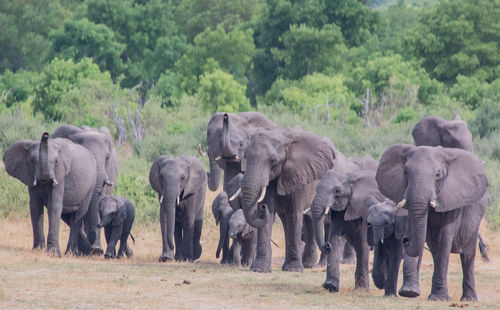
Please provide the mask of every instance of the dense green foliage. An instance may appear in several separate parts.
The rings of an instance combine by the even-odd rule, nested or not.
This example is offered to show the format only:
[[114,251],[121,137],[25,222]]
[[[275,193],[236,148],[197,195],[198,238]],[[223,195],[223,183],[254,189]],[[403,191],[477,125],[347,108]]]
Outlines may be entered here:
[[[115,138],[127,139],[119,146],[122,168],[116,192],[132,199],[139,207],[138,216],[141,221],[157,219],[155,196],[148,185],[147,175],[151,161],[158,155],[195,154],[198,143],[206,148],[205,133],[208,119],[214,111],[240,112],[254,109],[265,113],[280,125],[295,126],[329,137],[342,152],[348,155],[370,154],[376,158],[392,143],[411,143],[411,127],[423,115],[436,115],[451,118],[458,114],[467,121],[474,136],[475,150],[487,166],[490,183],[490,205],[487,216],[494,227],[500,227],[500,53],[500,0],[367,0],[211,0],[207,1],[187,0],[35,0],[31,1],[0,1],[0,152],[18,138],[38,139],[41,131],[51,131],[62,123],[97,127],[108,126]],[[2,169],[0,173],[0,209],[3,215],[11,214],[14,205],[25,205],[27,197],[14,195],[23,191],[20,185],[10,181]]]

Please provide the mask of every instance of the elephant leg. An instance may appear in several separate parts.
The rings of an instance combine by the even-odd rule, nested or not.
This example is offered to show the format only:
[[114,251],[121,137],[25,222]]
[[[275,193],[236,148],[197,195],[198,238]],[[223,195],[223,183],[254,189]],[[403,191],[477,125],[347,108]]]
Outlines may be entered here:
[[[91,252],[91,246],[87,239],[82,224],[82,226],[79,231],[78,238],[78,251],[84,255],[89,255]],[[70,214],[63,214],[62,213],[61,218],[68,226],[69,227],[71,227]],[[70,245],[68,241],[66,252],[69,252],[69,247]]]
[[182,222],[180,222],[176,221],[175,224],[174,232],[175,252],[175,257],[174,255],[175,260],[181,260],[182,252]]
[[70,232],[68,244],[65,254],[79,255],[84,254],[79,252],[78,246],[78,242],[79,236],[82,226],[82,219],[77,219],[77,212],[72,212],[70,215]]
[[250,235],[248,239],[244,241],[244,248],[243,252],[244,254],[242,258],[242,263],[244,266],[248,266],[252,264],[252,263],[255,258],[256,252],[257,232],[255,231],[250,234]]
[[30,202],[30,214],[32,226],[33,234],[33,249],[37,249],[37,248],[41,249],[45,248],[45,241],[43,225],[44,226],[43,204],[40,198],[37,193],[33,190],[29,190]]
[[385,250],[381,244],[377,244],[375,247],[374,252],[372,276],[373,281],[376,287],[383,290],[386,286],[386,281],[387,273],[386,264],[387,254]]
[[[318,264],[318,265],[322,267],[326,266],[327,262],[327,255],[323,252],[321,252],[320,257]],[[326,223],[326,221],[324,225],[324,230],[325,240],[329,240],[328,239],[330,235],[330,223]]]
[[301,241],[302,226],[302,222],[303,216],[302,211],[297,208],[292,204],[288,206],[285,216],[286,218],[286,227],[285,234],[286,248],[285,261],[282,267],[282,271],[297,272],[302,272],[304,268],[302,262]]
[[[402,258],[402,246],[399,241],[394,239],[390,248],[390,252],[388,256],[386,268],[387,272],[387,278],[385,286],[385,296],[392,296],[396,297],[398,276],[401,262]],[[393,244],[397,242],[399,244]]]
[[200,241],[202,232],[203,220],[204,219],[196,219],[194,225],[193,246],[193,256],[194,260],[196,260],[201,256],[202,252],[202,247]]
[[477,232],[473,240],[469,244],[469,246],[465,248],[464,252],[460,254],[461,263],[463,272],[463,285],[462,283],[463,291],[461,301],[477,301],[478,299],[475,289],[474,264],[476,252],[477,236]]
[[232,257],[233,264],[239,267],[241,266],[241,258],[242,240],[238,239],[233,239],[233,247],[232,245],[233,253],[233,259]]
[[418,257],[411,257],[403,253],[403,283],[398,293],[400,296],[405,297],[411,298],[418,297],[420,294],[419,271],[422,258],[422,254]]
[[345,243],[343,236],[339,234],[332,234],[329,239],[330,246],[331,252],[327,254],[327,260],[326,279],[322,286],[330,292],[338,292],[339,288],[340,269],[340,265],[342,258],[342,252],[344,241]]
[[86,216],[85,217],[85,228],[88,240],[91,244],[91,255],[101,255],[104,253],[103,248],[101,244],[101,230],[97,227],[100,220],[98,205],[100,198],[102,198],[102,195],[98,195],[94,194],[91,198]]
[[[65,185],[61,184],[52,189],[49,195],[47,206],[48,214],[49,229],[47,239],[47,252],[52,255],[56,255],[61,258],[61,254],[59,244],[59,234],[60,222],[63,206],[64,186]],[[76,248],[76,242],[75,244],[75,250]]]
[[110,230],[111,230],[111,234],[104,257],[107,259],[110,259],[115,258],[116,252],[116,245],[118,241],[121,238],[123,229],[123,224],[121,223],[117,225],[115,225],[109,224],[111,225]]
[[304,216],[303,220],[304,220],[303,226],[305,230],[305,245],[302,257],[302,261],[304,268],[312,268],[316,266],[316,262],[318,261],[318,257],[317,252],[318,246],[316,242],[313,229],[313,224],[311,216]]
[[184,216],[182,223],[183,234],[182,243],[182,255],[181,259],[187,261],[193,261],[194,259],[193,251],[194,231],[194,215],[190,213],[188,209]]
[[354,248],[350,243],[346,241],[344,244],[343,251],[342,265],[343,264],[354,264],[356,261],[356,252]]
[[364,231],[358,235],[357,241],[358,241],[354,248],[356,252],[356,257],[355,282],[355,289],[362,289],[368,291],[369,287],[369,272],[368,268],[369,260],[369,248],[366,239],[366,231]]
[[271,246],[271,235],[272,231],[273,219],[271,219],[264,227],[257,229],[257,236],[256,257],[251,266],[250,270],[257,272],[267,273],[271,272],[272,251]]

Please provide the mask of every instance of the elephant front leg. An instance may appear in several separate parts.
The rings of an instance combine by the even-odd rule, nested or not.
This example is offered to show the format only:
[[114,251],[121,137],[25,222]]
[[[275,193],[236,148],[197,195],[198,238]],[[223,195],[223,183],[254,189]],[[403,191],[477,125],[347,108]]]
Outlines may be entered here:
[[235,265],[239,267],[241,266],[241,255],[242,241],[239,239],[233,239],[233,247],[232,245],[233,252],[233,256],[232,260],[234,264]]
[[187,217],[186,215],[185,219],[182,224],[183,226],[182,252],[182,256],[181,259],[187,261],[194,261],[193,249],[194,231],[194,218],[188,215],[189,212],[186,212]]
[[399,270],[402,258],[402,246],[399,241],[394,240],[391,242],[395,242],[399,243],[394,246],[389,247],[390,253],[389,253],[386,267],[387,271],[387,278],[385,286],[385,296],[392,296],[396,297],[397,285]]
[[399,291],[399,296],[411,298],[418,297],[420,294],[419,271],[422,255],[418,257],[411,257],[405,254],[403,256],[403,283]]
[[85,218],[85,226],[88,240],[91,245],[91,254],[96,255],[102,255],[104,251],[101,244],[101,237],[100,228],[96,227],[100,220],[97,203],[97,199],[93,197],[91,200],[87,214]]
[[305,236],[305,245],[302,257],[302,261],[304,268],[311,268],[315,267],[318,260],[318,256],[317,251],[318,246],[315,239],[313,228],[312,218],[306,215],[303,219],[304,220]]
[[477,301],[478,299],[475,289],[474,264],[476,252],[477,236],[476,233],[476,237],[470,242],[468,247],[466,247],[464,253],[461,253],[460,256],[463,274],[463,284],[462,282],[463,289],[463,293],[460,301]]
[[366,238],[366,230],[361,230],[362,232],[357,236],[359,241],[354,247],[356,254],[356,259],[355,282],[355,289],[360,289],[368,291],[369,287],[369,273],[368,269],[369,259],[369,249],[368,244]]
[[181,260],[182,256],[182,222],[178,221],[176,221],[175,224],[174,234],[175,248],[175,257],[174,255],[175,260]]
[[44,226],[43,205],[40,198],[34,191],[34,190],[29,189],[30,201],[30,214],[33,232],[33,249],[41,249],[45,248],[45,240],[43,226]]
[[[111,232],[110,236],[106,251],[104,255],[105,259],[111,259],[115,258],[116,252],[116,245],[122,234],[123,225],[122,224],[114,225],[111,224],[107,227]],[[126,245],[126,240],[125,242],[125,247]]]
[[322,286],[330,292],[338,292],[339,288],[340,269],[340,265],[342,258],[343,245],[344,243],[343,236],[339,234],[332,234],[326,246],[329,248],[326,250],[327,260],[326,279]]
[[202,246],[200,241],[202,232],[203,223],[203,219],[202,218],[200,219],[196,219],[194,223],[193,245],[193,256],[194,260],[196,260],[201,257],[202,251]]
[[69,215],[70,227],[70,232],[69,239],[65,255],[70,254],[79,256],[80,255],[85,253],[80,252],[78,244],[79,244],[79,236],[82,229],[82,219],[77,219],[77,212],[74,212]]
[[301,244],[302,222],[303,216],[302,211],[296,208],[292,207],[287,210],[286,215],[286,227],[285,234],[286,248],[285,261],[282,267],[282,271],[297,272],[302,272],[304,268],[302,261]]
[[257,229],[257,236],[256,257],[251,266],[250,270],[257,272],[267,273],[271,272],[272,249],[271,248],[271,237],[273,220],[274,216],[271,219],[264,227]]

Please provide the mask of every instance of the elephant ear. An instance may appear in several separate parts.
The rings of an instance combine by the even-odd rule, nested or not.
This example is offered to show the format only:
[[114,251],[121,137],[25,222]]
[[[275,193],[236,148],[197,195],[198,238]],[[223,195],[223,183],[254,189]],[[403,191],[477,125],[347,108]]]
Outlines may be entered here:
[[397,144],[388,148],[382,155],[376,174],[376,181],[381,193],[395,202],[401,201],[404,197],[407,186],[407,180],[404,174],[404,168],[403,166],[406,159],[405,153],[414,147],[413,145],[405,144]]
[[162,164],[164,160],[168,159],[166,156],[162,155],[155,159],[150,170],[149,179],[150,184],[154,190],[158,193],[162,193],[162,185],[160,181],[160,171]]
[[398,208],[395,213],[394,232],[395,238],[398,240],[402,240],[406,233],[407,225],[408,213],[406,209]]
[[422,145],[431,146],[437,146],[441,145],[441,133],[439,127],[445,120],[432,116],[428,116],[421,119],[415,126],[412,132],[412,134],[416,146],[424,146]]
[[[372,171],[358,171],[356,172],[347,174],[348,182],[351,189],[351,193],[344,217],[344,221],[351,221],[360,218],[366,219],[368,212],[369,206],[366,202],[382,201],[383,197],[379,191],[375,179],[375,173]],[[374,198],[369,198],[370,195]]]
[[126,213],[125,206],[123,205],[120,207],[119,207],[116,213],[116,215],[112,222],[112,226],[117,226],[122,225],[126,218]]
[[3,156],[3,160],[6,170],[9,175],[18,179],[23,183],[28,186],[32,186],[34,179],[34,175],[28,163],[29,149],[32,145],[36,144],[37,142],[29,140],[19,140],[12,144],[5,152]]
[[220,224],[219,223],[221,219],[221,214],[219,211],[221,206],[221,202],[223,199],[227,199],[227,195],[225,192],[221,192],[214,200],[212,204],[212,212],[215,219],[216,225],[216,226]]
[[199,191],[206,185],[207,181],[207,176],[206,172],[201,163],[197,158],[185,154],[180,157],[188,163],[189,177],[188,181],[184,189],[184,198]]
[[280,176],[277,183],[277,191],[279,195],[286,195],[291,193],[296,190],[321,178],[328,170],[333,168],[335,159],[334,147],[329,139],[320,137],[311,133],[293,130],[294,132],[291,143],[286,151],[286,156]]
[[472,153],[459,149],[449,149],[443,148],[439,150],[444,153],[448,164],[447,171],[447,175],[442,181],[441,185],[438,189],[437,196],[437,205],[435,210],[438,212],[445,212],[466,206],[478,201],[486,192],[488,186],[488,182],[483,163]]

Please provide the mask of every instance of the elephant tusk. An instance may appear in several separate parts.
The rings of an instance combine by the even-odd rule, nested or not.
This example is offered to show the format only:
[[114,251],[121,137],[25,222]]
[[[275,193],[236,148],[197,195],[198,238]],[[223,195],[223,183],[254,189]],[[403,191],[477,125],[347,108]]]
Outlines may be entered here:
[[303,211],[303,214],[307,214],[310,210],[310,207],[306,209]]
[[36,177],[34,177],[34,181],[33,185],[36,186],[37,185],[37,181]]
[[241,193],[241,186],[236,192],[236,193],[232,195],[229,199],[230,202],[237,198]]
[[114,185],[113,182],[111,182],[107,180],[105,180],[104,183],[105,185],[110,186],[110,187]]
[[57,180],[55,179],[57,178],[52,178],[53,183],[57,186],[58,184]]
[[330,206],[329,206],[325,209],[325,213],[323,214],[327,215],[330,211]]
[[406,202],[406,199],[404,199],[400,201],[397,205],[398,208],[403,208],[406,204],[407,200]]
[[217,161],[221,159],[222,157],[223,156],[218,156],[214,159]]
[[430,205],[432,208],[436,208],[437,205],[435,201],[433,199],[431,202],[430,200]]
[[381,245],[382,244],[384,243],[384,239],[382,238],[380,241]]
[[261,194],[257,202],[259,203],[263,200],[264,200],[266,194],[266,190],[267,186],[266,185],[263,189]]
[[235,155],[235,160],[240,160],[239,156],[237,155]]
[[160,201],[160,205],[163,201],[163,195],[161,195],[160,198],[159,203]]
[[180,201],[179,195],[178,197],[177,195],[176,201],[176,205],[179,205]]
[[204,157],[207,156],[207,153],[202,151],[201,144],[199,144],[198,147],[198,151],[200,155]]

